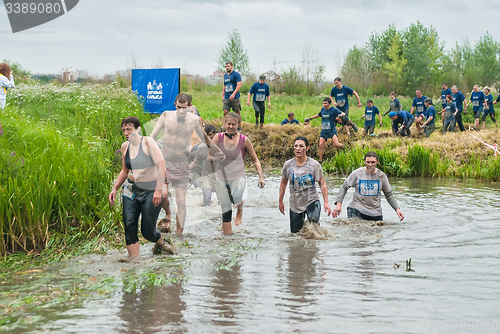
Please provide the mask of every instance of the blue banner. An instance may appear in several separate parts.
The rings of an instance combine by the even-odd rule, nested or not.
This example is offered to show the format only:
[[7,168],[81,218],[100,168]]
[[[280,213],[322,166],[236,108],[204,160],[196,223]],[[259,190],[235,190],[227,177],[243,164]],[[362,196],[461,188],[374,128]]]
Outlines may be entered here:
[[161,113],[166,110],[176,110],[174,103],[176,97],[179,93],[180,89],[180,68],[174,68],[172,69],[132,69],[132,90],[137,92],[139,98],[143,99],[144,112],[153,113]]

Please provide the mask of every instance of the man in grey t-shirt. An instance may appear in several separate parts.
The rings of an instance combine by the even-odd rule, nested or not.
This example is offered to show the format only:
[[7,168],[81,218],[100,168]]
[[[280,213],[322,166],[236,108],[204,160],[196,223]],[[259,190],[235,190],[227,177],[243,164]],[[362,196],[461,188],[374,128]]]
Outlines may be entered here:
[[359,168],[352,172],[341,187],[337,196],[336,203],[336,207],[333,211],[332,216],[336,217],[340,214],[342,207],[342,203],[347,191],[351,187],[355,187],[355,192],[352,200],[347,209],[348,218],[358,217],[365,220],[379,221],[383,220],[381,204],[381,192],[383,192],[390,205],[396,212],[401,221],[405,218],[399,207],[392,193],[392,190],[387,177],[385,173],[376,168],[378,161],[378,156],[374,151],[368,151],[364,158],[366,166]]

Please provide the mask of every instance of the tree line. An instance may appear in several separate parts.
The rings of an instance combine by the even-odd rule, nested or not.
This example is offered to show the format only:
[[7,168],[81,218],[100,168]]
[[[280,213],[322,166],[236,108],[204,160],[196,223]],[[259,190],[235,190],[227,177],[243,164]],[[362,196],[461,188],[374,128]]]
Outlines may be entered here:
[[386,95],[393,90],[402,95],[413,95],[415,90],[419,88],[427,94],[432,93],[438,95],[441,89],[441,83],[446,82],[450,86],[454,84],[462,91],[466,92],[471,90],[474,84],[482,86],[492,86],[497,85],[500,75],[500,44],[488,33],[472,44],[466,36],[461,43],[456,42],[455,46],[449,51],[444,50],[445,44],[440,38],[436,29],[431,26],[428,28],[418,21],[399,31],[392,24],[385,30],[379,33],[373,32],[363,47],[355,46],[349,50],[342,63],[340,73],[344,82],[364,95]]

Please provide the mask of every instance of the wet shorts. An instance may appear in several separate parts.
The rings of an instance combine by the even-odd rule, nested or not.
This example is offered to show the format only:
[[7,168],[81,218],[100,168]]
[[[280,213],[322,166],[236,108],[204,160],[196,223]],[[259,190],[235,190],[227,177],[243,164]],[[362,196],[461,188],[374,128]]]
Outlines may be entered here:
[[348,205],[347,210],[348,219],[357,218],[355,217],[360,218],[364,220],[377,221],[381,221],[383,220],[383,216],[382,215],[378,216],[372,216],[366,215],[362,213],[358,210],[350,207]]
[[333,136],[337,135],[337,132],[335,128],[332,128],[332,129],[328,131],[324,130],[322,130],[320,134],[320,138],[328,139],[333,137]]
[[290,225],[291,233],[298,233],[303,226],[305,217],[307,214],[307,217],[310,222],[319,223],[320,214],[321,210],[321,205],[319,200],[317,200],[308,205],[305,212],[299,213],[293,212],[295,211],[290,210]]
[[246,177],[239,177],[235,179],[227,181],[218,179],[215,180],[216,193],[221,205],[222,213],[224,213],[232,210],[231,204],[237,205],[243,202],[243,196],[246,184]]
[[166,172],[166,182],[170,183],[175,187],[183,188],[187,188],[189,180],[189,176],[188,165],[187,160],[184,159],[179,161],[173,161],[165,160]]
[[235,112],[240,114],[241,108],[240,98],[235,99],[229,100],[224,99],[223,102],[223,110],[226,111],[231,111],[231,109]]
[[478,111],[474,111],[475,118],[478,119],[480,118],[483,111],[484,110],[476,110]]

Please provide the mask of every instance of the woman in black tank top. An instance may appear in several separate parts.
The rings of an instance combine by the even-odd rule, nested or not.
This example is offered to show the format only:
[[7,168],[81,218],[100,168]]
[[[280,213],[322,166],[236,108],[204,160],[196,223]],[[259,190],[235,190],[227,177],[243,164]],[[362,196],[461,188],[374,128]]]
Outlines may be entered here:
[[122,169],[119,174],[116,182],[109,196],[110,205],[114,205],[116,193],[120,187],[124,185],[122,194],[123,208],[123,218],[127,250],[130,258],[139,257],[139,241],[137,236],[139,216],[142,215],[141,226],[141,232],[144,238],[155,243],[155,253],[159,252],[174,253],[175,249],[169,242],[165,242],[156,228],[156,222],[161,209],[162,191],[165,175],[165,167],[162,154],[158,146],[152,138],[140,136],[140,123],[137,117],[129,117],[122,120],[121,127],[127,141],[121,145],[122,159]]

